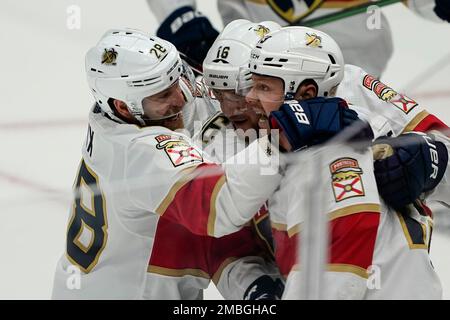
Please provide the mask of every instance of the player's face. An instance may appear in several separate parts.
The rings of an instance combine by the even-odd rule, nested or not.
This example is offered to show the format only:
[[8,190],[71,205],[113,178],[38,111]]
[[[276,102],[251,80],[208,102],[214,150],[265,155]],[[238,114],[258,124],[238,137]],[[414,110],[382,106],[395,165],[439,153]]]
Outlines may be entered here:
[[284,85],[282,80],[278,78],[253,74],[252,76],[253,86],[246,96],[247,101],[254,109],[256,113],[262,115],[258,125],[262,128],[268,129],[268,124],[267,119],[270,113],[279,109],[284,100]]
[[235,129],[241,129],[245,131],[249,129],[253,129],[257,130],[258,126],[259,116],[255,112],[253,108],[247,103],[245,97],[238,95],[232,90],[214,90],[214,93],[220,104],[221,109],[224,114],[232,123]]
[[157,94],[145,98],[142,102],[145,116],[151,121],[154,121],[156,125],[164,126],[172,130],[183,128],[183,121],[182,110],[186,102],[183,94],[178,82],[175,83],[175,84],[163,91]]

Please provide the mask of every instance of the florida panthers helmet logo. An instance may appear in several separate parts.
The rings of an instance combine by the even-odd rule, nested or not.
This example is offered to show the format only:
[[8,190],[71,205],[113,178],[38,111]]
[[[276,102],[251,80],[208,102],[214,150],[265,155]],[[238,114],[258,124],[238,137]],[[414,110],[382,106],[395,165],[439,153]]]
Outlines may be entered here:
[[116,62],[118,54],[115,50],[114,48],[108,49],[105,48],[102,57],[102,64],[111,65],[116,65]]
[[314,33],[308,34],[310,33],[306,33],[305,38],[306,42],[306,46],[308,46],[314,48],[322,48],[322,38],[316,34]]
[[262,39],[270,32],[270,29],[262,25],[259,25],[253,29],[258,36]]

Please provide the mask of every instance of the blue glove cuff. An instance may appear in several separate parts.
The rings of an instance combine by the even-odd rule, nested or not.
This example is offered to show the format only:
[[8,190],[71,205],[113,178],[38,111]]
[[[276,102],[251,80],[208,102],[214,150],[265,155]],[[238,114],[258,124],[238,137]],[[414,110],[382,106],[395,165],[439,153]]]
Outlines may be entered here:
[[178,51],[179,51],[186,55],[196,65],[201,65],[208,51],[219,33],[214,28],[207,17],[203,16],[200,12],[196,11],[190,6],[186,6],[178,9],[168,16],[160,26],[157,31],[157,36],[166,40],[174,44]]
[[278,129],[279,126],[284,133],[289,142],[292,148],[292,151],[296,151],[306,146],[308,132],[307,126],[306,124],[302,135],[299,131],[292,129],[302,125],[296,124],[297,121],[294,114],[290,111],[286,112],[285,109],[290,107],[285,104],[279,109],[281,110],[271,112],[269,117],[269,121],[272,129]]
[[435,178],[430,177],[424,188],[424,192],[427,192],[433,190],[439,183],[442,179],[446,171],[447,166],[448,162],[448,152],[447,148],[442,142],[436,141],[435,140],[436,151],[438,156],[437,163],[438,164],[432,164],[436,167],[433,168],[438,171],[437,172],[433,171],[432,175],[436,174],[435,175]]
[[446,0],[436,0],[436,5],[434,9],[434,11],[438,17],[445,21],[450,22],[450,1]]

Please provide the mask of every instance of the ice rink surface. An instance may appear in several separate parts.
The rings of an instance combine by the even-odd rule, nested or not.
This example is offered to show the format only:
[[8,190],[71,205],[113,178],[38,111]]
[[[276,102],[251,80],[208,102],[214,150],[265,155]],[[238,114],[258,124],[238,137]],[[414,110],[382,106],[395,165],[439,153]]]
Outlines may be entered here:
[[[112,27],[131,27],[155,32],[157,23],[144,0],[125,1],[49,0],[35,1],[27,0],[3,0],[0,12],[0,91],[2,116],[0,120],[0,206],[1,210],[0,239],[0,299],[49,299],[51,292],[55,264],[64,250],[66,220],[68,216],[73,179],[80,159],[80,152],[86,132],[87,114],[93,101],[86,85],[84,69],[84,54],[106,30]],[[450,25],[438,24],[421,19],[400,4],[383,9],[393,31],[395,51],[382,80],[398,90],[403,90],[449,124],[450,120]],[[450,233],[442,229],[435,232],[431,251],[434,264],[443,282],[445,299],[450,299]],[[209,15],[217,28],[222,28],[214,0],[199,0],[200,10]],[[81,28],[73,30],[67,28],[68,10],[72,4],[81,9]],[[206,293],[207,298],[219,297],[213,288]]]

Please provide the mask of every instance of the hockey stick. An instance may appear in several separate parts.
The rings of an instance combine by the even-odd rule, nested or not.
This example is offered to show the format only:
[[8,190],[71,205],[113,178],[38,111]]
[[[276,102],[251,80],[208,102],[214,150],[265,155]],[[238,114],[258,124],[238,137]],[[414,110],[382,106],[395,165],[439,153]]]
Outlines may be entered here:
[[374,6],[381,7],[404,1],[402,0],[380,0],[378,1],[369,1],[360,5],[348,8],[338,12],[332,13],[316,18],[310,20],[305,22],[301,22],[305,19],[301,19],[291,24],[289,24],[293,26],[298,25],[309,27],[314,27],[333,22],[353,16],[358,14],[365,13],[370,6]]

